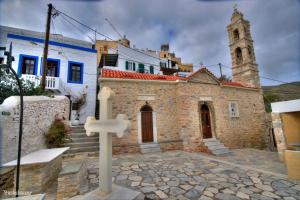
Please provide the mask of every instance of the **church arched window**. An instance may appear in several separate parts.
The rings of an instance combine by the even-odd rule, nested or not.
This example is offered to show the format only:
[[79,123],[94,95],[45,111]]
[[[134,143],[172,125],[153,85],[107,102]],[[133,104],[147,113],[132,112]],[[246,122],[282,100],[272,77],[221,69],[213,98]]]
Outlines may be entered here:
[[235,41],[238,41],[239,39],[240,38],[238,29],[235,29],[233,32],[233,36]]
[[249,58],[252,59],[253,57],[252,51],[250,46],[248,46],[247,51],[248,49]]
[[237,64],[242,64],[243,63],[243,59],[242,52],[240,47],[236,48],[235,52],[236,60]]

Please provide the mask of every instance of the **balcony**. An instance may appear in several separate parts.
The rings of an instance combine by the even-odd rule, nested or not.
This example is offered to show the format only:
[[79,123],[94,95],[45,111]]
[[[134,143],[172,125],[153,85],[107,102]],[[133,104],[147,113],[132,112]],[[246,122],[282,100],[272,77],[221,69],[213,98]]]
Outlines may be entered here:
[[[47,89],[58,90],[59,88],[59,77],[54,77],[46,76],[46,84],[45,88]],[[28,80],[34,83],[35,86],[39,86],[40,84],[41,78],[42,78],[41,76],[25,74],[22,74],[21,78],[25,80]]]

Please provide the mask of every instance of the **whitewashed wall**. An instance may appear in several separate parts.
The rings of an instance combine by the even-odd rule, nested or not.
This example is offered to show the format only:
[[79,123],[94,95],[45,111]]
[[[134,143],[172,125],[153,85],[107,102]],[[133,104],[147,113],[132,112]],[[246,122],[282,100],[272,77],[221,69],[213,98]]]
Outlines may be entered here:
[[[57,96],[53,98],[49,97],[41,96],[25,96],[24,99],[23,128],[22,151],[22,155],[25,155],[29,153],[40,149],[47,148],[45,142],[45,136],[55,118],[56,115],[62,116],[67,119],[69,115],[69,101],[67,97],[63,96]],[[17,152],[19,129],[19,105],[20,105],[18,96],[11,96],[4,101],[0,106],[0,136],[1,140],[0,147],[0,165],[17,158]]]
[[[80,93],[85,92],[87,93],[87,102],[85,106],[81,109],[80,122],[83,123],[85,122],[87,116],[94,116],[95,112],[96,97],[97,77],[97,52],[91,52],[70,48],[57,46],[53,45],[49,45],[48,58],[59,59],[60,61],[60,92],[64,95],[71,93],[72,96],[79,96]],[[13,45],[13,56],[15,57],[15,61],[13,63],[13,68],[17,73],[19,62],[20,54],[32,55],[33,56],[38,56],[38,64],[37,75],[40,75],[40,68],[42,67],[42,63],[41,59],[43,56],[43,43],[29,41],[11,38],[7,38],[8,33],[25,36],[37,38],[41,38],[38,32],[29,31],[18,29],[14,29],[2,27],[2,31],[0,35],[1,40],[1,44],[5,44],[8,49],[11,41]],[[67,82],[68,76],[68,61],[73,61],[83,63],[84,67],[83,78],[83,84],[69,83]],[[86,48],[90,48],[91,44],[87,42],[73,39],[67,38],[60,36],[58,41],[56,37],[50,38],[50,41],[57,41],[61,43],[74,45]]]
[[138,64],[140,63],[144,64],[145,68],[145,70],[150,71],[149,66],[150,68],[150,65],[154,66],[154,74],[160,74],[159,65],[160,67],[160,61],[166,61],[161,59],[160,59],[158,54],[143,52],[140,51],[142,50],[135,50],[131,48],[128,48],[122,45],[118,44],[118,50],[116,51],[112,49],[110,49],[108,53],[117,53],[118,55],[117,67],[113,67],[105,66],[104,68],[110,69],[123,71],[127,71],[126,68],[126,61],[135,62],[136,70],[137,72],[138,70]]

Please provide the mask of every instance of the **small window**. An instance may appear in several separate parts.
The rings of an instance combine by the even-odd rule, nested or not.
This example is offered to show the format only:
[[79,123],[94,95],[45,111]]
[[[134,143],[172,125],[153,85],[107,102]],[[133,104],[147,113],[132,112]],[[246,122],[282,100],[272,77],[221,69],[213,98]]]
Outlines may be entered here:
[[135,63],[131,61],[127,61],[126,60],[125,65],[126,70],[131,71],[136,71]]
[[24,55],[20,55],[19,62],[20,66],[19,67],[19,74],[23,74],[36,75],[37,73],[37,71],[38,57],[34,56]]
[[236,28],[233,32],[234,40],[237,41],[238,41],[240,37],[239,36],[239,32]]
[[239,117],[238,106],[237,102],[230,102],[229,105],[229,115],[231,118],[238,117]]
[[138,72],[140,73],[144,73],[145,71],[144,64],[140,63],[139,62]]
[[154,74],[154,68],[155,67],[151,66],[149,68],[151,74]]
[[3,64],[4,60],[4,58],[2,57],[0,57],[0,64]]
[[160,67],[162,68],[166,68],[166,63],[164,62],[160,62]]
[[242,51],[240,47],[238,47],[238,49],[237,47],[235,51],[236,57],[236,64],[242,64],[243,62],[243,60]]
[[82,84],[83,82],[83,63],[71,62],[69,62],[68,77],[68,83],[77,83]]

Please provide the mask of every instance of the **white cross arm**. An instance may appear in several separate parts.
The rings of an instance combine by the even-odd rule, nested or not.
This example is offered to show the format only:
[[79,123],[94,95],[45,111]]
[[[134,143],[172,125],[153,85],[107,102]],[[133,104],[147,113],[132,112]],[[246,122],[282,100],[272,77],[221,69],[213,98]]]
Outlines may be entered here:
[[122,137],[128,134],[130,129],[130,121],[128,120],[127,119],[126,115],[122,114],[118,114],[116,119],[98,120],[97,120],[93,117],[88,117],[85,124],[84,128],[86,129],[86,133],[88,136],[92,136],[96,133],[116,133],[117,137]]

